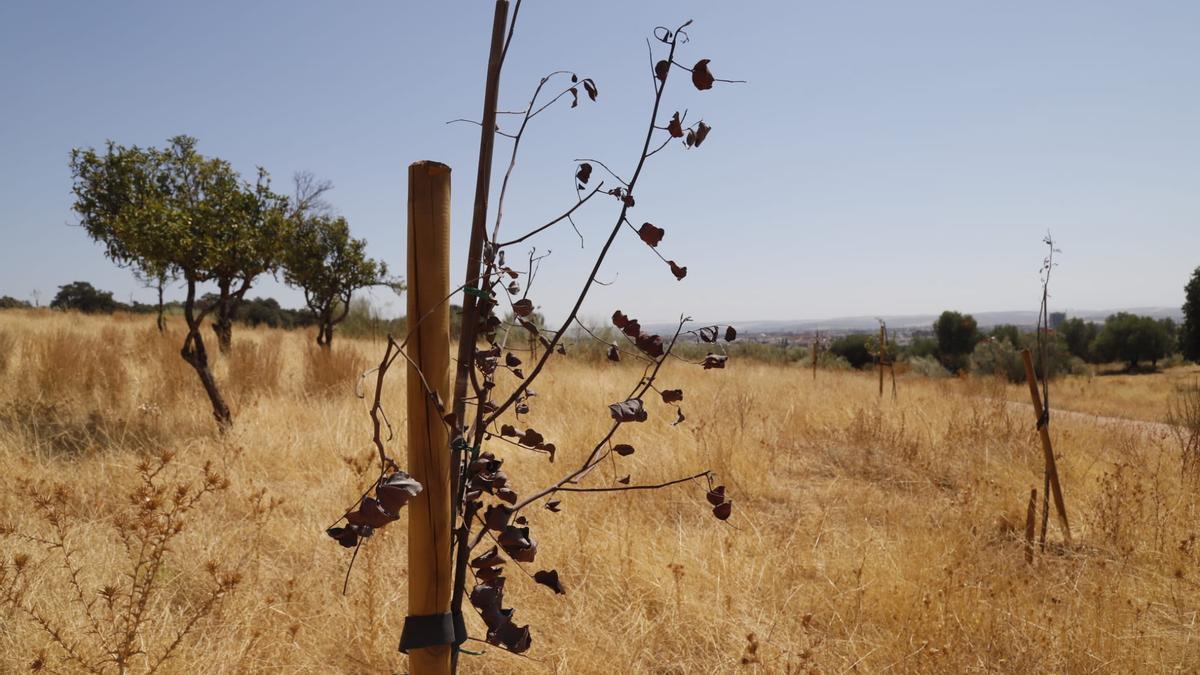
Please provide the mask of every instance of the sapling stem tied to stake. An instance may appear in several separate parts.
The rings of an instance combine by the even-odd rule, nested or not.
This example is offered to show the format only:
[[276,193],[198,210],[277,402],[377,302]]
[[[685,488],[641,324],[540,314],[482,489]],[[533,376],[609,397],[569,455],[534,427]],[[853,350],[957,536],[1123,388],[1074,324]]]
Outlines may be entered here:
[[[692,484],[700,489],[696,499],[721,522],[732,517],[732,501],[711,470],[703,467],[683,467],[676,478],[639,482],[626,474],[605,484],[594,469],[603,462],[616,462],[640,450],[622,436],[627,424],[685,424],[684,391],[659,382],[668,359],[709,370],[725,368],[728,357],[722,345],[738,338],[733,326],[689,327],[690,319],[682,316],[669,334],[655,334],[619,308],[608,308],[619,341],[604,340],[585,327],[579,317],[601,270],[618,236],[637,236],[675,282],[684,280],[689,268],[671,257],[669,228],[633,217],[641,179],[656,154],[672,150],[691,152],[703,147],[714,127],[702,119],[694,119],[666,93],[706,92],[727,81],[714,75],[710,58],[685,63],[682,53],[691,23],[653,29],[645,75],[650,83],[649,119],[628,166],[606,159],[577,159],[571,170],[575,195],[565,207],[536,220],[539,224],[511,234],[504,231],[504,200],[513,180],[522,143],[540,115],[597,103],[601,91],[593,78],[559,69],[540,78],[525,105],[498,114],[500,76],[516,27],[522,2],[497,1],[482,114],[477,123],[482,136],[464,283],[439,301],[463,298],[462,330],[453,375],[453,400],[447,403],[410,353],[411,346],[390,336],[377,369],[370,413],[379,463],[373,483],[327,532],[345,547],[358,549],[376,529],[398,520],[400,507],[430,488],[406,474],[388,452],[392,436],[381,393],[390,367],[402,357],[418,381],[417,390],[437,411],[449,442],[442,450],[450,458],[451,554],[452,599],[449,613],[442,617],[409,617],[405,633],[418,619],[452,627],[439,643],[458,645],[468,638],[462,618],[464,599],[477,614],[486,642],[518,654],[531,647],[532,633],[507,604],[505,566],[514,567],[557,594],[570,592],[573,581],[554,569],[537,569],[538,542],[533,535],[535,521],[561,511],[565,500],[584,493],[637,493]],[[612,362],[634,361],[642,368],[621,399],[602,401],[610,423],[594,442],[582,448],[563,448],[524,421],[539,403],[533,384],[558,360],[582,343],[600,341]],[[540,234],[598,212],[607,199],[613,207],[610,223],[562,321],[553,329],[538,315],[534,282],[543,254],[531,248]],[[540,487],[523,485],[519,477],[506,474],[504,455],[526,451],[567,466],[558,479]],[[512,146],[502,153],[504,166],[494,211],[488,207],[496,138]],[[710,345],[707,355],[693,362],[673,353],[685,340]],[[420,316],[409,315],[409,340],[433,310],[422,303]],[[452,649],[450,669],[456,671],[459,648]],[[518,345],[512,331],[527,338]],[[411,277],[410,293],[419,292]]]

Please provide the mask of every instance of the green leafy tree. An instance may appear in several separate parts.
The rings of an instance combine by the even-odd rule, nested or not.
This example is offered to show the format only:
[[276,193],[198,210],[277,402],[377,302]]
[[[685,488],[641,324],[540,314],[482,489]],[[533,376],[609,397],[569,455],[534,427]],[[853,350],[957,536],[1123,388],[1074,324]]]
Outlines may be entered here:
[[1055,331],[1064,339],[1070,353],[1086,362],[1092,362],[1096,360],[1091,347],[1099,332],[1098,326],[1093,322],[1085,321],[1081,318],[1075,317],[1063,321]]
[[1200,361],[1200,266],[1194,270],[1191,278],[1185,287],[1185,302],[1182,308],[1184,317],[1179,336],[1179,348],[1185,359],[1193,361]]
[[944,366],[954,373],[966,367],[969,357],[980,338],[977,322],[972,315],[947,310],[943,312],[933,325],[938,344],[938,356]]
[[1107,361],[1119,361],[1127,363],[1130,369],[1135,369],[1140,361],[1149,361],[1156,366],[1158,360],[1168,355],[1171,350],[1171,338],[1167,327],[1163,323],[1149,317],[1120,312],[1107,318],[1092,347],[1093,352],[1101,359]]
[[909,344],[901,348],[901,356],[906,359],[929,358],[934,357],[937,351],[937,342],[933,338],[922,336],[917,336],[912,338]]
[[284,249],[284,278],[287,283],[303,290],[306,303],[318,325],[317,344],[324,348],[330,347],[336,325],[345,319],[351,309],[351,299],[354,292],[363,288],[387,283],[387,269],[385,263],[366,257],[366,240],[351,238],[348,224],[345,218],[320,214],[293,221],[288,241]]
[[[277,264],[275,251],[283,226],[282,199],[270,192],[268,175],[259,168],[256,184],[244,183],[227,162],[198,154],[194,137],[176,136],[165,149],[125,147],[109,142],[102,153],[92,149],[75,149],[71,156],[75,205],[81,225],[94,240],[103,245],[107,256],[143,279],[178,277],[185,281],[187,294],[182,308],[188,329],[180,355],[195,369],[213,407],[213,414],[223,429],[233,420],[211,371],[201,330],[204,320],[213,313],[218,341],[228,347],[230,318],[254,279]],[[218,284],[218,303],[199,306],[199,285],[212,282]]]
[[114,300],[112,292],[104,291],[95,288],[89,282],[81,281],[76,281],[60,287],[58,292],[50,304],[51,308],[67,310],[75,310],[85,313],[112,313],[122,307],[121,303]]
[[[1009,342],[1008,336],[986,338],[977,344],[970,358],[970,366],[973,373],[984,375],[993,374],[1014,383],[1024,383],[1026,379],[1021,350],[1026,348],[1035,353],[1038,349],[1037,333],[1022,333],[1016,343]],[[1038,379],[1055,378],[1061,375],[1085,372],[1086,368],[1080,359],[1070,353],[1066,341],[1061,334],[1051,331],[1045,338],[1045,372],[1043,372],[1041,359],[1035,359],[1034,368]]]
[[0,310],[5,309],[28,309],[33,307],[28,301],[20,300],[6,295],[4,296],[0,296]]
[[987,336],[995,340],[1005,340],[1014,347],[1021,344],[1021,332],[1017,326],[1010,324],[1001,324],[993,327]]
[[829,345],[828,351],[833,354],[846,360],[852,367],[857,369],[874,362],[874,353],[876,338],[868,334],[852,334],[835,338]]

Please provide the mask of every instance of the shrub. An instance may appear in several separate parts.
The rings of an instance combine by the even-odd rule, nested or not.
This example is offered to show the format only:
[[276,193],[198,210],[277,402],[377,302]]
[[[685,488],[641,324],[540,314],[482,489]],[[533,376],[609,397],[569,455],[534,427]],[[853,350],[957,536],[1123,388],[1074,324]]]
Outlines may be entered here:
[[898,358],[903,359],[910,359],[920,357],[932,357],[936,356],[937,350],[937,342],[932,338],[924,336],[916,336],[907,344],[899,347]]
[[907,364],[912,372],[925,377],[932,378],[943,378],[948,377],[952,374],[945,368],[941,364],[937,359],[932,356],[919,356],[908,359]]
[[[1038,357],[1036,334],[1027,333],[1020,336],[1020,348],[1014,346],[1006,339],[991,339],[978,344],[970,357],[970,368],[973,373],[981,375],[995,375],[1016,383],[1025,382],[1025,371],[1020,349],[1028,349],[1033,353],[1034,359],[1035,371],[1039,378],[1044,377]],[[1051,379],[1065,374],[1081,374],[1086,371],[1086,365],[1079,359],[1071,355],[1065,342],[1060,335],[1050,334],[1046,340],[1046,369]]]
[[[11,558],[0,560],[0,605],[44,633],[45,645],[56,652],[38,654],[31,669],[68,670],[74,672],[156,672],[176,654],[178,647],[196,636],[201,621],[218,609],[241,580],[239,574],[210,562],[191,572],[205,581],[194,602],[183,604],[173,597],[166,584],[192,564],[171,554],[172,543],[186,527],[189,516],[209,494],[225,490],[230,484],[207,464],[196,479],[171,480],[164,471],[174,456],[164,451],[156,458],[138,464],[138,479],[123,508],[109,523],[113,550],[124,551],[121,568],[96,564],[95,552],[72,543],[71,531],[75,528],[80,499],[90,497],[80,493],[78,482],[57,484],[44,490],[29,484],[24,495],[30,510],[40,522],[36,532],[22,532],[0,522],[0,534],[24,544],[23,549],[44,551],[40,556],[10,546]],[[112,575],[107,579],[96,578],[101,574]]]
[[33,307],[29,302],[21,300],[6,295],[4,296],[0,296],[0,310],[9,309],[29,309]]
[[853,334],[834,339],[830,344],[828,352],[845,359],[853,368],[859,368],[874,363],[874,357],[871,350],[870,343],[872,336],[867,334]]

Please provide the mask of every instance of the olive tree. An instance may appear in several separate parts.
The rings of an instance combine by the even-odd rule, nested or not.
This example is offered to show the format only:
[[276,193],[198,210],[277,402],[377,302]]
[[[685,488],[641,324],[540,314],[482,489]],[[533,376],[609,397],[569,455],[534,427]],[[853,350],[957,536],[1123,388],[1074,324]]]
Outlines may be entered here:
[[333,338],[334,326],[346,319],[351,309],[351,296],[359,289],[376,285],[389,285],[399,292],[403,287],[401,283],[388,280],[386,263],[366,257],[366,240],[351,238],[347,219],[336,215],[323,195],[334,187],[330,181],[317,179],[311,172],[301,171],[294,175],[294,193],[287,205],[288,226],[281,253],[282,269],[285,283],[303,290],[306,304],[318,327],[316,342],[321,348],[330,348]]
[[938,342],[938,356],[945,367],[955,372],[965,367],[969,356],[980,338],[976,321],[972,315],[947,310],[943,312],[932,326]]
[[[283,199],[271,192],[268,174],[260,167],[255,184],[244,183],[227,161],[198,154],[194,137],[176,136],[165,149],[126,147],[109,142],[102,153],[91,148],[72,150],[74,206],[82,226],[93,239],[104,246],[107,257],[144,279],[178,277],[187,285],[184,312],[188,330],[180,355],[195,369],[210,400],[215,418],[224,429],[233,419],[211,371],[201,330],[204,320],[213,313],[219,343],[228,344],[230,322],[237,305],[256,277],[277,265],[273,251],[284,226]],[[199,302],[199,285],[216,282],[219,290],[218,301],[208,306]]]
[[1127,363],[1130,371],[1135,370],[1140,361],[1150,361],[1152,366],[1156,366],[1158,360],[1169,355],[1172,347],[1170,333],[1166,325],[1147,316],[1139,316],[1123,312],[1119,312],[1107,318],[1092,346],[1093,352],[1100,358],[1107,361],[1121,361]]
[[365,251],[367,241],[351,237],[348,223],[344,217],[334,217],[324,213],[304,217],[292,222],[283,253],[283,275],[287,283],[303,290],[306,304],[316,320],[318,328],[316,341],[319,346],[327,349],[331,346],[335,325],[343,321],[349,313],[353,292],[363,288],[387,283],[387,268],[385,263],[369,258]]

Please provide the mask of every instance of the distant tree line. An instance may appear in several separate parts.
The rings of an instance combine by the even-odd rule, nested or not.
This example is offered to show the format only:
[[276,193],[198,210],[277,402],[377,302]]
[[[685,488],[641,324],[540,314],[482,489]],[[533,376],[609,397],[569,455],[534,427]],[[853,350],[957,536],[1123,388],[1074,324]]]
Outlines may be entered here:
[[[116,300],[113,293],[95,288],[90,282],[76,281],[60,287],[49,306],[54,309],[92,314],[112,314],[118,312],[137,314],[157,314],[160,310],[160,305],[134,301],[127,303]],[[307,310],[283,308],[275,298],[256,297],[244,301],[237,307],[233,319],[251,326],[264,325],[273,328],[288,329],[316,325],[315,317]],[[3,295],[0,299],[0,309],[33,309],[32,303]],[[181,315],[183,310],[183,303],[178,301],[161,303],[162,312],[169,315]],[[204,294],[197,303],[202,306],[210,306],[217,302],[216,294]]]

